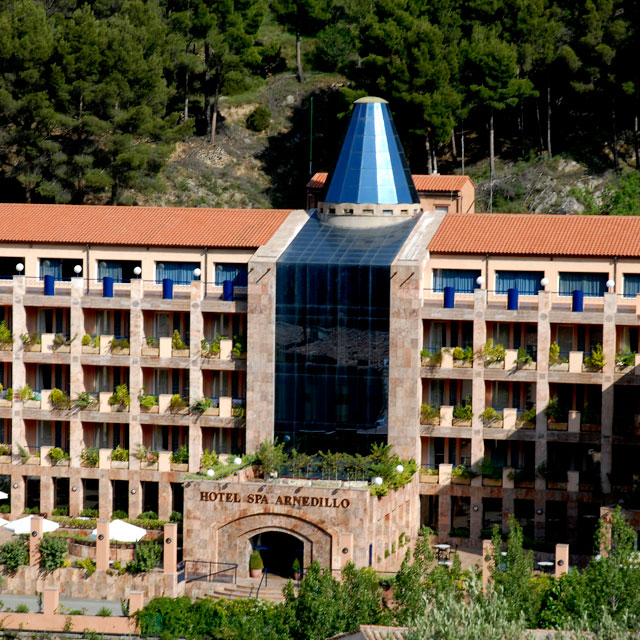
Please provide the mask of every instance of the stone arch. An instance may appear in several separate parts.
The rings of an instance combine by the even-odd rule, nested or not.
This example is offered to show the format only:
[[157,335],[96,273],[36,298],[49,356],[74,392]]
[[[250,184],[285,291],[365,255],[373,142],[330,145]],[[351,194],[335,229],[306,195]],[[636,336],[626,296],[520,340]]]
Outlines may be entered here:
[[[217,539],[218,557],[220,561],[234,562],[238,564],[238,575],[243,577],[248,575],[248,566],[251,549],[250,539],[262,533],[273,532],[285,533],[294,537],[303,544],[303,564],[307,566],[314,561],[318,561],[322,566],[331,567],[332,549],[334,537],[332,533],[305,519],[291,515],[271,513],[261,513],[238,518],[217,527]],[[228,558],[223,560],[222,555]]]

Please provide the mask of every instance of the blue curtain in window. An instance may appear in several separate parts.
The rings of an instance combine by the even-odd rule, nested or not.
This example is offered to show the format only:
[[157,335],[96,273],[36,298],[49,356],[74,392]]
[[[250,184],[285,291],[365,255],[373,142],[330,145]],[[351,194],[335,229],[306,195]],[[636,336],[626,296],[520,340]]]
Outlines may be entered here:
[[433,269],[434,283],[434,291],[443,291],[445,287],[450,286],[454,288],[457,293],[472,293],[474,289],[479,288],[476,280],[481,274],[480,270],[437,269]]
[[101,280],[105,277],[110,277],[114,279],[114,282],[122,282],[122,266],[121,262],[113,261],[99,261],[98,266],[98,279]]
[[567,272],[560,272],[559,295],[572,295],[574,290],[582,290],[585,297],[602,297],[607,290],[606,283],[609,275],[605,273],[589,273]]
[[190,284],[192,280],[196,279],[193,273],[194,269],[200,268],[200,263],[196,262],[158,262],[156,268],[156,281],[160,284],[164,278],[169,278],[173,280],[174,284],[181,285],[186,285]]
[[507,294],[509,288],[513,288],[517,289],[520,295],[537,295],[538,291],[544,288],[540,285],[540,281],[544,276],[544,272],[532,271],[496,271],[496,293],[501,294]]
[[215,269],[215,285],[222,286],[225,280],[231,280],[235,286],[242,287],[247,287],[248,267],[246,263],[217,263]]
[[623,293],[624,297],[635,297],[640,291],[640,274],[624,274],[624,291]]
[[56,281],[62,280],[62,266],[61,259],[40,259],[40,278],[43,279],[45,275],[53,275]]

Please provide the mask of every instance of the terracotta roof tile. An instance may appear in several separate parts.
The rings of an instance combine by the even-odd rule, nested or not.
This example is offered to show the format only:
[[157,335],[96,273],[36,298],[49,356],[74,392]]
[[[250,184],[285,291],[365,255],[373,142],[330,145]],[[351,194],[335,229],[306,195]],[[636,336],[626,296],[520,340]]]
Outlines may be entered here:
[[[460,191],[467,182],[473,183],[468,176],[446,175],[427,175],[415,174],[412,176],[417,191],[430,192],[443,192]],[[310,181],[307,184],[307,188],[320,189],[324,186],[329,174],[323,172],[319,172],[314,174]]]
[[640,217],[527,214],[448,214],[444,219],[427,248],[433,253],[513,255],[603,256],[640,257]]
[[292,210],[258,209],[223,209],[156,207],[124,207],[81,205],[13,204],[0,203],[0,219],[6,222],[0,226],[0,242],[59,243],[139,246],[179,246],[257,248],[267,242]]

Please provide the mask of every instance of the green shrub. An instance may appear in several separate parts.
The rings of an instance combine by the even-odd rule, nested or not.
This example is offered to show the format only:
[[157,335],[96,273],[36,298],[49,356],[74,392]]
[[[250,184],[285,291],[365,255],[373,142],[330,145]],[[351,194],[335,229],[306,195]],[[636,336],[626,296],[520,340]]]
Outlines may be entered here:
[[113,337],[110,343],[111,350],[122,349],[130,349],[130,343],[128,339],[123,337],[124,338],[119,338]]
[[497,480],[502,478],[502,468],[498,466],[495,462],[488,458],[484,458],[480,465],[480,472],[484,477]]
[[602,370],[606,362],[604,356],[602,344],[598,344],[592,348],[591,355],[584,358],[584,363],[587,368],[593,371],[598,371]]
[[169,404],[169,411],[172,413],[176,413],[188,408],[189,405],[187,400],[186,400],[179,394],[172,394]]
[[218,454],[214,451],[209,451],[209,449],[205,449],[201,456],[201,467],[207,469],[215,467],[218,462]]
[[555,341],[551,343],[549,350],[549,364],[554,365],[561,364],[567,362],[567,358],[560,358],[560,349],[558,344]]
[[94,560],[90,558],[84,558],[76,561],[74,566],[85,569],[87,576],[91,576],[96,570],[96,564]]
[[453,418],[460,420],[472,420],[473,416],[471,400],[471,396],[467,396],[464,405],[455,405],[453,412]]
[[39,548],[41,556],[40,562],[40,566],[47,571],[51,571],[60,567],[62,567],[65,557],[68,552],[68,542],[64,538],[45,535],[41,540]]
[[30,609],[28,605],[25,603],[21,603],[16,606],[15,611],[17,613],[30,613]]
[[424,403],[421,406],[421,420],[425,421],[426,420],[430,420],[435,419],[440,417],[440,412],[438,408],[432,407],[430,404]]
[[20,566],[28,564],[28,551],[27,546],[22,538],[16,540],[12,540],[0,546],[0,564],[4,564],[9,573],[15,573]]
[[617,353],[615,359],[615,363],[619,368],[634,366],[635,362],[635,352],[631,351],[627,348],[625,348]]
[[491,407],[486,407],[481,414],[481,417],[484,422],[491,422],[498,421],[503,419],[502,413],[497,411]]
[[130,396],[127,384],[122,384],[116,386],[114,393],[110,397],[108,403],[113,406],[117,406],[118,408],[123,409],[130,406]]
[[12,448],[10,444],[6,444],[2,443],[4,444],[0,444],[0,455],[3,456],[8,456],[12,455]]
[[90,508],[85,508],[87,509],[83,509],[80,515],[83,517],[93,518],[97,518],[99,517],[99,513],[98,509]]
[[442,362],[442,351],[438,348],[435,352],[428,349],[421,349],[421,359],[426,361],[427,366],[440,366]]
[[48,456],[54,465],[54,466],[64,460],[70,460],[70,455],[62,450],[60,447],[54,447],[49,451]]
[[157,462],[159,455],[157,451],[154,451],[147,447],[142,444],[136,454],[137,459],[141,461],[146,463],[153,464]]
[[58,507],[53,509],[52,514],[54,516],[68,516],[68,511],[69,511],[68,507]]
[[185,350],[189,349],[188,345],[183,341],[180,333],[177,329],[173,331],[172,340],[172,350]]
[[13,335],[10,329],[6,325],[6,323],[3,319],[0,323],[0,343],[5,344],[13,344]]
[[102,617],[108,617],[112,616],[112,611],[109,607],[105,606],[104,606],[99,609],[99,610],[96,615]]
[[96,398],[92,397],[91,393],[87,391],[82,391],[84,392],[79,393],[73,401],[73,405],[81,409],[86,409],[91,406],[97,404]]
[[560,405],[560,400],[558,396],[555,396],[550,399],[546,408],[545,409],[545,414],[550,420],[560,422],[566,422],[568,415],[568,410]]
[[139,519],[144,520],[144,519],[151,520],[158,520],[158,515],[156,512],[152,511],[147,511],[145,512],[144,512],[139,515]]
[[122,520],[128,518],[128,513],[122,510],[115,510],[112,515],[113,520],[117,519],[121,519]]
[[522,346],[518,348],[517,357],[517,364],[527,364],[533,362],[533,358],[527,351],[525,347]]
[[11,505],[9,504],[3,504],[1,505],[0,506],[0,513],[10,513],[11,511]]
[[465,361],[469,361],[473,360],[473,351],[471,347],[462,348],[460,347],[455,347],[452,352],[452,356],[454,360]]
[[251,554],[250,559],[249,565],[251,570],[264,570],[264,564],[260,552],[257,550],[253,550]]
[[84,465],[88,467],[97,467],[99,463],[99,451],[97,447],[92,447],[88,448],[84,448],[81,452],[81,460]]
[[265,131],[270,126],[271,115],[269,109],[261,105],[255,108],[248,116],[246,120],[246,125],[248,129],[257,132]]
[[162,556],[162,547],[155,541],[141,541],[136,544],[135,556],[133,560],[127,564],[126,569],[128,573],[145,573],[150,571],[160,563]]
[[521,416],[521,420],[524,422],[530,422],[535,423],[536,419],[536,415],[537,415],[535,406],[523,412]]
[[36,515],[40,513],[40,507],[38,506],[34,506],[32,507],[25,507],[23,511],[24,514],[29,514]]
[[31,400],[36,399],[37,395],[30,386],[29,384],[25,384],[23,387],[18,390],[19,395],[23,402]]
[[170,515],[170,522],[179,523],[183,522],[183,514],[180,512],[176,511],[172,511]]
[[147,409],[150,409],[158,404],[158,396],[153,395],[144,393],[144,388],[139,395],[139,401],[141,406]]
[[125,449],[118,445],[111,453],[111,461],[128,462],[129,460],[129,450]]
[[483,356],[485,364],[489,364],[501,362],[504,362],[505,356],[505,349],[503,345],[499,344],[494,344],[492,339],[489,339],[486,343],[483,350]]
[[206,397],[195,401],[191,407],[191,413],[197,413],[202,414],[208,409],[212,407],[213,405],[211,398]]
[[185,464],[189,462],[189,451],[187,445],[183,443],[178,450],[173,452],[170,457],[170,462],[177,464]]

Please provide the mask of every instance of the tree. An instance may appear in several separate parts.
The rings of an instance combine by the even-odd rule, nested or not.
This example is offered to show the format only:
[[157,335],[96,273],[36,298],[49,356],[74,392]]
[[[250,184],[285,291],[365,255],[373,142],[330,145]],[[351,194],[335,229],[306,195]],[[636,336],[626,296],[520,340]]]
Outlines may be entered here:
[[314,35],[321,29],[326,18],[328,9],[327,0],[272,0],[271,8],[275,15],[278,22],[295,35],[296,39],[296,60],[298,80],[301,84],[305,80],[302,63],[301,40],[303,35],[309,36]]

